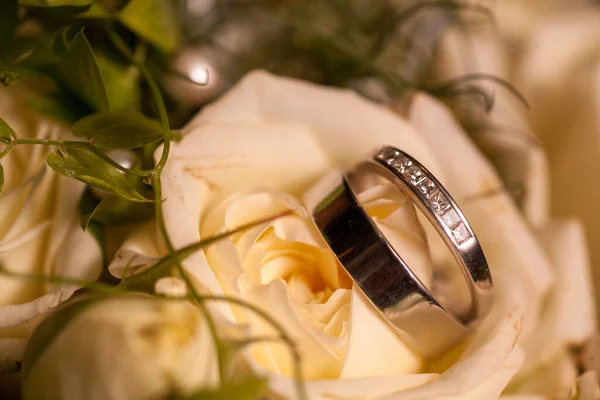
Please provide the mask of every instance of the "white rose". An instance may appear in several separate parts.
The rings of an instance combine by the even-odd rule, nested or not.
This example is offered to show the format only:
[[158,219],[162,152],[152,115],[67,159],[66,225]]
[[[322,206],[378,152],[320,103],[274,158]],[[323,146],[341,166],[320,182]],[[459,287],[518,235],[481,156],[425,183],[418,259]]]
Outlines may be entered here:
[[[46,155],[54,149],[38,145],[19,145],[0,161],[4,169],[5,177],[4,189],[0,196],[0,263],[4,269],[20,274],[61,276],[93,281],[98,277],[101,266],[101,250],[92,235],[83,231],[79,226],[78,203],[85,184],[55,174],[45,163]],[[73,285],[54,284],[0,275],[0,382],[3,373],[17,370],[27,338],[33,326],[34,319],[70,297],[77,287]],[[18,93],[23,87],[15,83],[15,87],[0,90],[0,115],[15,131],[19,138],[65,139],[66,131],[61,125],[42,118],[26,107]]]
[[[198,308],[184,301],[164,300],[131,294],[123,296],[76,300],[58,310],[39,326],[30,343],[37,344],[52,336],[47,329],[60,324],[60,320],[67,318],[68,322],[49,343],[46,347],[27,349],[23,373],[23,399],[28,400],[58,399],[67,400],[106,400],[161,399],[172,393],[188,393],[215,385],[218,377],[213,341],[204,319]],[[29,351],[39,353],[37,358],[30,357]]]
[[[187,272],[204,290],[238,296],[269,312],[285,327],[300,349],[310,399],[353,398],[420,399],[497,399],[524,363],[524,355],[517,341],[535,335],[545,297],[554,283],[554,274],[574,267],[564,261],[580,248],[555,248],[547,241],[540,241],[508,195],[479,196],[502,185],[493,168],[464,133],[447,108],[429,96],[418,94],[407,111],[410,124],[390,111],[345,91],[254,72],[188,124],[182,142],[174,146],[163,176],[166,227],[177,249],[216,233],[290,208],[297,214],[249,230],[195,254],[183,263]],[[351,284],[314,229],[298,199],[311,183],[335,166],[350,167],[380,143],[397,146],[421,160],[448,188],[471,222],[483,246],[495,283],[495,307],[476,334],[442,359],[425,361],[397,336]],[[371,214],[422,279],[431,282],[432,266],[413,207],[402,196],[378,186],[362,195]],[[289,355],[283,344],[256,345],[247,360],[256,371],[269,376],[272,390],[289,398],[294,396]],[[153,229],[143,228],[124,245],[110,267],[115,276],[121,276],[126,265],[148,265],[161,255]],[[235,321],[249,325],[252,334],[261,335],[270,329],[250,314],[223,307],[223,312]],[[579,298],[577,281],[565,280],[565,298]],[[578,320],[570,335],[580,334],[590,326]],[[556,330],[569,316],[561,311],[555,313],[563,318],[551,327]],[[587,260],[582,256],[574,266],[585,270]]]

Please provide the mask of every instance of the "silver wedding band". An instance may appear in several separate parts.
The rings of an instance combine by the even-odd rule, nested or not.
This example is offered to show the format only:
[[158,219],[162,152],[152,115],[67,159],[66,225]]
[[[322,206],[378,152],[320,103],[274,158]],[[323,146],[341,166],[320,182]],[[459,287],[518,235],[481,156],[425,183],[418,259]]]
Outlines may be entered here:
[[[458,206],[443,186],[427,169],[411,156],[393,147],[385,146],[377,149],[372,157],[346,173],[340,172],[328,175],[312,187],[305,196],[305,204],[315,224],[332,251],[360,289],[381,314],[409,345],[425,357],[432,357],[442,353],[471,331],[488,312],[492,303],[493,286],[490,272],[482,249],[470,225]],[[357,193],[367,188],[373,174],[390,181],[410,199],[430,221],[440,235],[460,266],[470,291],[470,302],[468,307],[461,311],[451,310],[449,306],[441,304],[397,253],[358,200]]]

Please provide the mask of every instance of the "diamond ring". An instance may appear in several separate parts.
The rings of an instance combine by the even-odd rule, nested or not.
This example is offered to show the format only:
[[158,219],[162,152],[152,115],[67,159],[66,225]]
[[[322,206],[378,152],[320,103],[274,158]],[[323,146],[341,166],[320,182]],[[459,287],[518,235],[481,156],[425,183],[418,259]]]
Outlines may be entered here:
[[[378,148],[370,159],[359,164],[348,173],[336,172],[328,175],[314,185],[305,195],[304,202],[323,238],[357,285],[375,307],[405,341],[425,357],[432,357],[442,353],[471,331],[491,307],[493,290],[491,275],[482,249],[471,227],[459,207],[441,184],[427,169],[411,156],[393,147],[385,146]],[[374,175],[390,181],[409,198],[428,219],[440,235],[461,268],[469,289],[470,301],[468,307],[459,311],[452,309],[451,305],[441,303],[411,270],[366,212],[356,194],[370,184],[369,177]]]

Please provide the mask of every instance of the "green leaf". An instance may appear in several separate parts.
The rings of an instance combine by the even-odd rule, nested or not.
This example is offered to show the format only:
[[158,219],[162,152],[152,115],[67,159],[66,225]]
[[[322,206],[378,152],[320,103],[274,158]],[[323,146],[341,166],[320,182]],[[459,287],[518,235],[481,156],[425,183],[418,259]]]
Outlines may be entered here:
[[59,69],[59,74],[63,83],[74,93],[90,106],[97,110],[104,110],[108,109],[108,101],[101,73],[94,53],[92,48],[84,34],[82,29],[75,37],[65,55]]
[[40,324],[34,332],[28,342],[23,359],[21,374],[23,382],[27,379],[32,369],[53,341],[66,326],[76,317],[82,312],[86,310],[101,298],[100,295],[77,300],[64,304],[54,313]]
[[111,110],[134,109],[139,109],[140,93],[140,74],[137,68],[133,66],[121,63],[106,55],[99,53],[97,56],[97,61],[102,77],[109,105]]
[[71,125],[83,117],[93,112],[88,106],[82,103],[76,98],[65,90],[60,91],[60,86],[56,91],[52,91],[45,93],[38,93],[34,92],[30,93],[30,98],[27,100],[26,105],[41,114],[49,118]]
[[260,377],[256,377],[246,379],[240,382],[226,384],[214,389],[206,389],[190,394],[183,395],[179,394],[173,394],[166,398],[169,400],[248,400],[255,400],[260,398],[266,393],[268,386],[268,380]]
[[154,206],[150,203],[145,203],[141,204],[136,202],[132,202],[113,195],[108,195],[95,207],[93,211],[82,218],[81,225],[85,231],[92,220],[104,224],[119,224],[142,221],[151,217],[154,213]]
[[126,149],[137,148],[160,140],[169,135],[169,131],[165,129],[158,123],[145,117],[141,114],[137,112],[127,111],[117,111],[115,112],[103,112],[92,115],[82,119],[75,124],[72,129],[74,135],[87,138],[96,146],[103,149]]
[[19,0],[20,5],[24,6],[35,7],[79,7],[90,6],[93,0]]
[[47,162],[50,167],[57,172],[63,175],[75,178],[91,185],[105,190],[108,192],[132,201],[139,202],[150,202],[152,201],[142,196],[127,180],[125,174],[109,164],[102,158],[86,147],[75,147],[67,149],[60,149],[55,152],[48,155]]
[[0,194],[2,193],[4,182],[4,170],[2,164],[0,164]]
[[14,130],[1,118],[0,119],[0,139],[5,141],[10,142],[15,138],[16,138],[16,134]]
[[172,3],[173,2],[162,0],[131,0],[127,5],[120,13],[118,17],[123,24],[141,38],[147,41],[165,53],[173,52],[178,46],[180,38],[179,26]]
[[94,1],[91,6],[86,12],[82,13],[77,16],[78,18],[97,19],[103,19],[112,18],[112,12],[102,3],[98,1]]
[[18,0],[4,0],[2,6],[2,10],[0,13],[0,51],[7,44],[12,40],[15,31],[18,24]]

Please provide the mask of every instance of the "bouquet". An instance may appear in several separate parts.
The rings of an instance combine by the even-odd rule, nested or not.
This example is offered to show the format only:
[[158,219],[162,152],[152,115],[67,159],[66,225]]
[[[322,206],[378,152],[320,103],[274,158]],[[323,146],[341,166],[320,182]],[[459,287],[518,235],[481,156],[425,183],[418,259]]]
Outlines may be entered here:
[[598,284],[598,191],[593,183],[598,176],[600,9],[594,2],[387,0],[374,3],[366,0],[6,0],[0,18],[0,399],[324,399],[580,399],[600,399],[595,289]]

